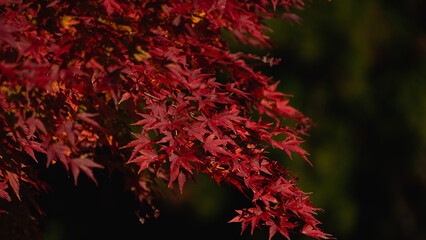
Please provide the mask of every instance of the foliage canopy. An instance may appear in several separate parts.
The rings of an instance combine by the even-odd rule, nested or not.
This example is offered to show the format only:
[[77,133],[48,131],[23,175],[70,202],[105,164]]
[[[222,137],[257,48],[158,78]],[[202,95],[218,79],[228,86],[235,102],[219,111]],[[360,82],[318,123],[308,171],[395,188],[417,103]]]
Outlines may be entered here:
[[[317,238],[330,238],[318,228],[319,221],[312,217],[318,209],[312,206],[308,196],[295,186],[296,179],[276,161],[268,159],[265,155],[267,147],[282,148],[290,157],[293,151],[306,158],[307,153],[300,147],[301,137],[309,127],[311,121],[291,106],[287,95],[276,91],[277,84],[265,75],[255,70],[250,62],[261,62],[272,65],[276,63],[276,59],[240,53],[230,53],[227,42],[222,38],[222,32],[227,31],[240,42],[261,47],[269,45],[262,19],[276,16],[271,11],[279,6],[288,10],[304,5],[301,0],[270,1],[266,0],[239,1],[227,0],[122,1],[116,0],[56,1],[4,1],[0,2],[0,159],[0,197],[8,201],[27,197],[23,185],[41,189],[45,186],[37,179],[36,166],[41,163],[40,154],[45,154],[47,166],[59,162],[74,176],[75,184],[82,171],[96,183],[94,168],[125,172],[128,188],[143,202],[151,204],[164,183],[171,189],[177,184],[181,192],[185,182],[199,172],[207,173],[213,180],[233,185],[251,200],[253,206],[240,210],[232,222],[241,222],[243,231],[250,225],[252,233],[257,226],[269,226],[270,238],[277,232],[289,239],[289,232],[297,232]],[[99,158],[95,153],[101,149],[110,153],[110,158]],[[283,17],[296,18],[287,11]]]

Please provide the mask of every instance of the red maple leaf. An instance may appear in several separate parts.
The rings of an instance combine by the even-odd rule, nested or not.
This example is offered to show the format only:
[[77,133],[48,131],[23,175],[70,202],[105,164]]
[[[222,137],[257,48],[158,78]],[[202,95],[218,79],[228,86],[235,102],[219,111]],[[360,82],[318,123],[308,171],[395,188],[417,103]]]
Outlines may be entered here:
[[93,168],[104,168],[103,166],[99,164],[94,162],[93,160],[89,159],[87,154],[81,156],[80,157],[71,159],[70,163],[72,172],[74,177],[75,183],[77,186],[77,180],[81,169],[90,179],[92,179],[97,185],[97,182],[93,174],[92,169]]
[[129,163],[137,163],[139,166],[139,172],[143,171],[144,169],[148,168],[149,165],[157,160],[158,160],[158,156],[156,152],[153,150],[143,149],[139,149],[138,152],[139,156],[136,157],[129,161]]
[[20,187],[19,176],[17,174],[7,171],[6,170],[7,176],[7,178],[15,193],[19,200],[21,200],[19,191]]
[[8,188],[8,185],[4,182],[0,182],[0,197],[4,199],[5,199],[10,202],[11,200],[11,199],[8,193],[5,191],[4,190]]
[[333,239],[330,234],[327,234],[325,233],[321,230],[316,227],[315,227],[311,225],[306,224],[303,228],[301,232],[302,233],[308,236],[315,237],[313,238],[320,239]]
[[104,6],[106,10],[108,15],[110,15],[114,13],[114,11],[121,13],[123,10],[119,4],[114,0],[104,0],[103,3]]
[[232,157],[232,154],[230,152],[226,151],[224,147],[225,147],[228,141],[227,140],[219,139],[218,139],[215,134],[211,134],[206,138],[204,143],[203,145],[204,149],[206,152],[210,152],[213,156],[218,156],[218,154],[231,155]]

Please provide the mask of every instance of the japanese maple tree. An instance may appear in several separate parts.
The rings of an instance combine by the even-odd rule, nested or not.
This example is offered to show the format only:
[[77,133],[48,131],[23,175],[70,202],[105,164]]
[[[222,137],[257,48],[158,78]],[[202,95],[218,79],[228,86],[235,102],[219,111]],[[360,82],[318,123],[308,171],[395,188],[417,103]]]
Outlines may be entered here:
[[[226,30],[239,42],[260,47],[270,46],[262,19],[276,17],[275,8],[285,8],[285,17],[295,17],[288,12],[303,5],[302,0],[191,0],[154,1],[130,0],[38,1],[0,0],[0,197],[8,201],[18,201],[27,196],[22,185],[29,185],[42,191],[44,186],[38,179],[35,169],[38,164],[52,165],[59,161],[73,176],[76,183],[81,171],[96,182],[96,171],[120,171],[125,174],[128,187],[142,202],[151,204],[164,182],[169,188],[178,187],[181,192],[185,182],[199,172],[206,173],[218,183],[224,182],[235,187],[251,200],[251,206],[237,211],[237,216],[230,222],[240,222],[243,230],[268,225],[271,238],[277,231],[289,240],[289,233],[298,232],[316,238],[330,238],[318,226],[320,222],[313,217],[318,209],[311,205],[309,197],[295,186],[295,178],[275,160],[266,158],[266,150],[271,147],[284,150],[290,158],[292,151],[306,158],[307,153],[299,145],[302,141],[301,137],[309,127],[311,121],[290,105],[288,96],[276,90],[278,83],[262,73],[255,70],[252,62],[277,63],[275,59],[240,53],[232,53],[222,35]],[[112,158],[98,158],[95,152],[101,149],[109,152]],[[46,156],[43,162],[39,156]]]

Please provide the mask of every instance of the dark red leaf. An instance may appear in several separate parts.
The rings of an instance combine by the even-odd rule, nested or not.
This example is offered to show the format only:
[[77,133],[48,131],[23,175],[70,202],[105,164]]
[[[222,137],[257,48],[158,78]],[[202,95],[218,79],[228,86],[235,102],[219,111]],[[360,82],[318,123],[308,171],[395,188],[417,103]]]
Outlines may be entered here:
[[104,168],[103,166],[99,164],[88,158],[88,155],[83,155],[78,158],[71,159],[70,163],[75,182],[75,185],[77,185],[77,179],[81,170],[91,179],[97,184],[97,182],[93,174],[92,169],[93,168]]
[[91,125],[100,129],[102,129],[102,127],[95,121],[91,119],[91,117],[98,116],[98,114],[94,113],[80,113],[76,115],[78,116],[77,117],[84,121],[85,122]]
[[120,13],[122,12],[122,9],[120,5],[114,0],[104,0],[103,3],[104,6],[106,10],[108,15],[110,15],[114,13],[114,11],[116,11]]
[[4,190],[8,188],[8,185],[6,183],[2,182],[0,182],[0,197],[4,199],[5,199],[10,202],[11,200],[11,199],[8,193],[5,191]]
[[19,200],[21,200],[19,191],[20,187],[19,178],[16,174],[8,171],[6,171],[7,173],[7,178],[9,182],[9,183],[14,191]]
[[313,237],[317,239],[333,239],[330,234],[327,234],[325,233],[321,230],[317,228],[312,226],[313,225],[305,225],[302,230],[301,233],[305,234],[305,235]]

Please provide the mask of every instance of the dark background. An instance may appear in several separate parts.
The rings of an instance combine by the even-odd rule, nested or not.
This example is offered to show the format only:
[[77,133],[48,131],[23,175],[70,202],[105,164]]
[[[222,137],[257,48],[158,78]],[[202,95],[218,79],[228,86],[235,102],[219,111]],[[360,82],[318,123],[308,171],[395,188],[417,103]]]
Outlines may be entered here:
[[[314,205],[323,209],[318,216],[325,231],[342,240],[369,239],[426,239],[426,13],[426,2],[422,0],[336,0],[332,1],[316,0],[298,13],[302,18],[302,25],[275,20],[267,23],[275,32],[270,34],[276,46],[268,51],[275,57],[283,58],[280,65],[272,68],[261,68],[264,72],[280,81],[280,90],[293,95],[292,104],[316,123],[303,147],[311,154],[312,167],[300,157],[290,161],[282,152],[271,152],[271,158],[278,159],[290,170],[300,177],[299,187],[306,192],[312,192],[311,197]],[[68,178],[62,166],[56,165],[42,173],[43,178],[51,184],[52,192],[42,202],[43,210],[48,214],[40,224],[44,229],[42,240],[109,239],[268,239],[268,229],[256,230],[253,237],[247,231],[240,237],[240,224],[226,223],[235,216],[234,210],[251,205],[237,191],[224,185],[219,187],[204,175],[199,176],[197,184],[191,183],[186,186],[183,195],[168,194],[165,201],[157,202],[161,212],[159,219],[149,219],[142,224],[135,213],[139,206],[130,194],[122,191],[121,176],[114,174],[110,179],[97,170],[98,187],[84,176],[80,176],[78,187],[74,187],[72,177]],[[267,53],[232,44],[233,51]],[[293,239],[309,239],[295,235]],[[272,239],[285,239],[277,235]]]

